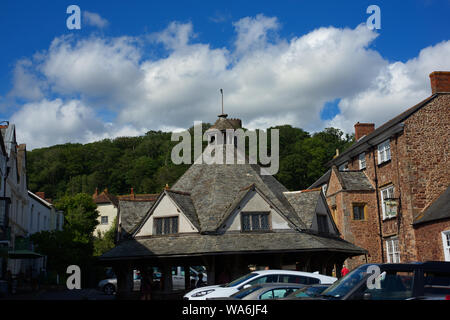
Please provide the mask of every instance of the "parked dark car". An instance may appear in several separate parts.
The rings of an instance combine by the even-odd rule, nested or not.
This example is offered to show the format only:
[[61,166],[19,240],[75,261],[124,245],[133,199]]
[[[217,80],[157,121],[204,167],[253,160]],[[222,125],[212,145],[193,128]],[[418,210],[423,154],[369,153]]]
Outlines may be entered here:
[[[346,300],[437,300],[450,300],[450,262],[431,261],[427,262],[408,263],[388,264],[368,264],[362,265],[352,271],[344,277],[338,280],[318,296],[311,299]],[[379,267],[379,275],[375,277],[371,266]]]
[[321,293],[331,285],[329,284],[317,284],[315,285],[309,285],[299,289],[293,292],[283,299],[286,300],[298,300],[306,298],[306,299],[310,298],[314,298],[320,296]]

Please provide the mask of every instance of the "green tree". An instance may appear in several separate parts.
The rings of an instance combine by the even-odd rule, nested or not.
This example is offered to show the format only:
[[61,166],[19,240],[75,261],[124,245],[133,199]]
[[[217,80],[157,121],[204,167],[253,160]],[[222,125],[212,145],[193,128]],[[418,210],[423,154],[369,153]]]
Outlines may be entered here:
[[90,195],[82,193],[80,193],[73,196],[65,196],[56,202],[55,201],[55,206],[58,210],[62,210],[64,213],[66,225],[66,230],[70,232],[74,237],[74,242],[89,243],[92,239],[92,235],[98,223],[98,214],[97,207]]
[[117,217],[116,217],[113,224],[110,229],[103,234],[99,231],[94,239],[94,256],[99,256],[113,248],[114,248],[115,244],[115,238],[117,227]]

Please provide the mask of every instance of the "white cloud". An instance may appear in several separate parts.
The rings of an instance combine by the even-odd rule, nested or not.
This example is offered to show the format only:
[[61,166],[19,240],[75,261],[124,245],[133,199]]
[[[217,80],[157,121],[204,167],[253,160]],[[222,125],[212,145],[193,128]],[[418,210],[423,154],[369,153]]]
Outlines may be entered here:
[[394,62],[381,69],[377,77],[373,79],[369,86],[353,95],[344,98],[340,101],[339,106],[341,113],[329,122],[329,125],[341,128],[349,132],[353,131],[353,126],[357,121],[364,122],[373,122],[378,126],[431,95],[429,74],[434,71],[439,70],[450,70],[450,41],[445,41],[435,45],[421,50],[419,56],[404,63],[400,62]]
[[82,11],[83,19],[82,24],[87,24],[85,25],[101,28],[101,29],[106,27],[109,23],[106,19],[102,18],[99,14],[84,10]]
[[[380,124],[430,95],[428,75],[433,70],[450,70],[449,41],[423,49],[417,58],[404,62],[389,62],[370,46],[379,34],[361,25],[355,28],[323,27],[293,38],[281,38],[277,33],[281,25],[275,17],[258,16],[244,18],[234,23],[236,38],[232,48],[213,48],[208,44],[195,42],[196,37],[192,23],[173,22],[163,31],[139,38],[128,37],[110,38],[95,36],[79,40],[65,36],[56,38],[48,50],[27,63],[19,62],[16,67],[17,73],[14,94],[30,100],[30,104],[24,105],[15,116],[22,124],[23,135],[36,146],[44,146],[57,141],[87,141],[99,137],[109,137],[155,130],[191,127],[195,119],[213,123],[220,112],[220,99],[219,88],[223,88],[225,95],[225,112],[231,116],[241,118],[245,127],[254,128],[287,123],[309,130],[319,130],[330,124],[351,132],[356,121],[368,121]],[[51,126],[34,126],[21,118],[54,103],[59,107],[52,114],[63,119],[57,137],[53,139]],[[340,114],[330,121],[320,120],[320,112],[326,102],[340,99]],[[144,58],[157,44],[163,44],[166,54],[162,57]],[[108,124],[96,115],[106,108],[117,116]],[[87,135],[71,128],[88,126]]]
[[33,69],[33,64],[31,60],[27,59],[20,59],[16,64],[13,71],[13,88],[9,94],[10,97],[19,97],[30,100],[35,100],[40,99],[44,97],[44,91],[47,85],[44,81],[38,79]]
[[38,102],[27,103],[17,112],[12,117],[10,121],[16,125],[17,138],[20,143],[26,143],[28,150],[39,147],[65,143],[70,139],[70,142],[78,142],[85,143],[107,138],[113,138],[119,136],[138,135],[145,132],[126,126],[118,127],[112,124],[105,123],[97,117],[94,110],[77,100],[70,100],[66,102],[60,99],[50,100],[44,99]]
[[236,30],[237,34],[237,39],[235,43],[236,47],[236,52],[245,54],[247,51],[262,48],[266,45],[268,40],[269,32],[278,30],[280,26],[277,20],[277,18],[273,17],[270,18],[260,14],[254,18],[250,17],[246,17],[241,19],[233,24]]

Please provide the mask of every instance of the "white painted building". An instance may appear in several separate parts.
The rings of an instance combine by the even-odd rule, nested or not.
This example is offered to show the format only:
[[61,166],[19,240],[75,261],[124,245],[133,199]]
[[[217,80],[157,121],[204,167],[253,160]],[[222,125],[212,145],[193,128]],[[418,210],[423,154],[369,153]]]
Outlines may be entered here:
[[9,238],[9,244],[8,261],[6,267],[13,275],[19,273],[25,265],[23,259],[11,259],[11,252],[17,251],[16,244],[25,242],[22,240],[27,238],[28,232],[27,228],[28,222],[27,208],[29,199],[28,197],[26,167],[26,144],[17,145],[15,126],[13,123],[6,126],[2,126],[1,130],[8,158],[7,163],[7,175],[5,187],[5,197],[10,199],[10,203],[8,212],[9,216],[8,222],[10,235]]
[[22,273],[32,272],[35,276],[46,267],[46,259],[34,251],[34,247],[29,238],[34,233],[43,231],[62,230],[64,219],[63,214],[55,209],[50,200],[45,199],[45,195],[39,196],[27,189],[26,144],[17,144],[16,137],[15,124],[0,125],[1,134],[0,171],[1,176],[0,191],[0,226],[4,225],[0,230],[0,248],[3,247],[1,258],[0,277],[5,279],[5,274],[8,269],[13,276]]
[[8,251],[10,244],[10,237],[8,217],[9,216],[8,211],[10,207],[10,203],[9,198],[6,197],[6,188],[7,166],[7,154],[4,143],[2,134],[0,134],[0,279],[3,278],[5,272],[7,267],[7,257]]
[[99,223],[94,231],[94,235],[97,236],[99,233],[103,235],[106,232],[110,230],[113,225],[118,213],[118,199],[113,195],[109,193],[106,188],[102,193],[98,194],[98,188],[95,192],[93,195],[93,199],[97,206],[97,209],[99,213],[98,220]]

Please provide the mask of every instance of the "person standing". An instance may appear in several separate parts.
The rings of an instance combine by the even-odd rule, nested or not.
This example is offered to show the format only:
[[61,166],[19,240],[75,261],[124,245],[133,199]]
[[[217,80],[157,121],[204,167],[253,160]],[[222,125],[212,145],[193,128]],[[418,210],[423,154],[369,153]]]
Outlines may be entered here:
[[347,268],[345,267],[347,266],[343,266],[342,270],[341,271],[341,277],[343,277],[349,273],[349,269]]
[[198,275],[198,280],[196,284],[196,288],[202,287],[206,285],[206,284],[203,279],[203,273],[200,272]]
[[150,275],[146,270],[142,273],[141,282],[141,300],[151,300],[152,282],[152,272]]

